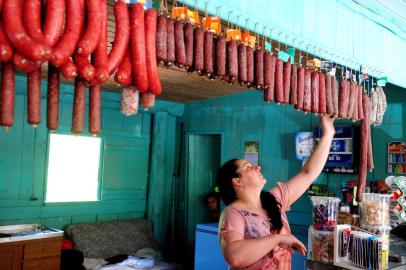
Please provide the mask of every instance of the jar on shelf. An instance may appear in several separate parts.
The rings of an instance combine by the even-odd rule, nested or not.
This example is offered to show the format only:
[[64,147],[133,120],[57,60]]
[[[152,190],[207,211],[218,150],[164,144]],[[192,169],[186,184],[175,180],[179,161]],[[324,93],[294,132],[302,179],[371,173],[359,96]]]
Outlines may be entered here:
[[329,263],[333,262],[334,254],[334,232],[328,231],[321,231],[312,229],[311,242],[312,240],[312,256],[315,261]]
[[360,203],[361,211],[361,219],[360,224],[362,228],[373,227],[378,227],[385,228],[390,226],[390,195],[388,194],[366,193],[362,193],[362,202]]
[[329,231],[333,231],[337,223],[337,216],[339,207],[340,199],[335,197],[316,196],[312,196],[311,199],[313,207],[312,216],[313,224],[313,228],[316,230]]

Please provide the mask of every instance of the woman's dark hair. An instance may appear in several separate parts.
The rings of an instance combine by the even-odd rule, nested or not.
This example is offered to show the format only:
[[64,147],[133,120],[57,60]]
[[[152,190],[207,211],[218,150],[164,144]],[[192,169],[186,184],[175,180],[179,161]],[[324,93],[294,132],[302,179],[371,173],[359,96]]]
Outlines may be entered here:
[[[232,179],[240,177],[241,176],[237,173],[238,167],[237,163],[238,159],[231,159],[222,165],[218,172],[217,179],[216,181],[220,191],[219,190],[220,197],[226,205],[228,205],[235,201],[237,197],[235,190],[232,184]],[[262,207],[267,211],[272,227],[271,229],[275,229],[280,230],[283,226],[281,218],[280,205],[277,201],[275,197],[269,192],[261,191],[260,195]]]

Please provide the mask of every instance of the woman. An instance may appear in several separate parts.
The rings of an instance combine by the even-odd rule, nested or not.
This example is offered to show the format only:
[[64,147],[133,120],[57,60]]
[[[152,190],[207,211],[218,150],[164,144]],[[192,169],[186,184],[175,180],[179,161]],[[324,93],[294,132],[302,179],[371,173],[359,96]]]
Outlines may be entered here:
[[294,247],[304,255],[306,251],[305,246],[291,234],[286,214],[290,207],[308,188],[321,172],[327,159],[331,143],[335,132],[333,122],[328,116],[322,116],[320,124],[323,134],[317,146],[299,173],[284,183],[280,183],[268,192],[262,191],[266,181],[262,174],[260,166],[254,166],[245,160],[233,159],[227,162],[220,168],[217,179],[217,184],[220,190],[220,196],[227,207],[222,212],[219,224],[219,231],[220,243],[225,259],[230,265],[232,270],[241,269],[275,269],[282,270],[291,268],[291,256]]

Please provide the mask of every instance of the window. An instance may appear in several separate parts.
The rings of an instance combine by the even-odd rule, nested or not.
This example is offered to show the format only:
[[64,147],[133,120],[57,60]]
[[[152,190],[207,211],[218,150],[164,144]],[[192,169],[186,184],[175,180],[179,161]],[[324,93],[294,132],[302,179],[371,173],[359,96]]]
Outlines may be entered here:
[[100,160],[100,154],[101,138],[67,135],[51,134],[50,136],[46,198],[46,202],[67,202],[90,201],[98,201],[98,176]]

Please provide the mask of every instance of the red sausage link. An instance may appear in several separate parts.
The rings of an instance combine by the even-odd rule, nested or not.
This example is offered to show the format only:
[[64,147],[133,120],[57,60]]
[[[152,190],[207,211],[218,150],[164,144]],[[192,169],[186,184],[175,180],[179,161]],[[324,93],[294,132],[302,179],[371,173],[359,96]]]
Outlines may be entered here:
[[276,61],[275,72],[275,102],[279,103],[283,103],[284,102],[284,98],[283,79],[283,62],[282,60],[278,58]]
[[130,50],[129,49],[123,61],[118,68],[114,78],[117,83],[124,87],[128,86],[132,84],[132,67]]
[[257,89],[262,90],[264,87],[264,53],[261,49],[257,49],[254,53],[255,64],[254,67],[254,76],[256,87]]
[[297,66],[293,64],[291,66],[291,76],[290,93],[290,98],[289,103],[292,105],[296,106],[297,104]]
[[358,99],[359,89],[359,85],[357,84],[355,84],[355,86],[354,93],[355,91],[354,100],[354,107],[352,117],[351,117],[353,121],[357,121],[358,119]]
[[77,68],[75,64],[74,64],[70,58],[59,68],[59,69],[63,76],[68,79],[70,80],[76,78],[78,75]]
[[35,41],[42,44],[47,43],[45,38],[42,33],[41,22],[42,0],[23,0],[23,14],[22,19],[24,27],[30,37]]
[[291,74],[291,65],[290,60],[288,61],[283,63],[283,103],[288,104],[290,99],[290,92]]
[[311,112],[317,115],[319,112],[319,73],[316,71],[311,74],[311,94],[312,98],[311,105]]
[[47,99],[47,128],[52,131],[58,130],[59,122],[59,107],[60,85],[60,74],[58,69],[54,66],[51,63],[48,67],[48,79],[47,84],[48,82]]
[[46,0],[46,18],[45,23],[43,29],[43,35],[48,44],[52,47],[57,43],[61,36],[64,23],[65,4],[65,0]]
[[146,57],[145,36],[144,13],[144,9],[142,3],[137,3],[132,6],[131,27],[131,44],[132,52],[131,50],[132,62],[133,74],[135,85],[137,89],[140,93],[147,91],[149,89],[147,68]]
[[[145,24],[146,32],[145,30],[146,50],[146,58],[149,90],[152,94],[157,95],[161,94],[162,90],[161,82],[159,78],[157,61],[156,52],[156,30],[157,14],[154,9],[148,9],[145,14]],[[182,31],[183,34],[183,28]]]
[[304,78],[305,70],[304,68],[300,66],[298,69],[297,74],[297,105],[294,107],[299,110],[303,109],[304,99]]
[[304,87],[303,106],[303,111],[306,112],[310,112],[312,107],[311,105],[312,103],[311,84],[311,74],[310,70],[305,70],[304,77]]
[[86,103],[86,81],[83,79],[77,78],[75,79],[74,94],[74,99],[72,115],[72,124],[71,129],[72,133],[77,134],[79,134],[83,132]]
[[233,84],[236,80],[238,76],[238,51],[237,44],[235,40],[232,40],[227,43],[227,54],[228,68],[229,82]]
[[185,45],[184,36],[183,25],[181,21],[177,20],[175,23],[174,35],[175,37],[175,50],[176,64],[180,67],[184,67],[186,64],[186,56]]
[[83,56],[76,53],[75,53],[73,57],[75,65],[76,65],[78,72],[79,76],[82,78],[88,80],[86,81],[91,81],[95,76],[95,68],[89,63],[88,58]]
[[[223,81],[225,74],[226,76],[226,54],[227,56],[226,49],[226,36],[222,35],[220,35],[217,40],[216,51],[216,62],[217,74]],[[194,52],[195,54],[196,56],[196,52]],[[196,49],[196,44],[195,47]]]
[[81,6],[80,1],[74,0],[66,0],[66,22],[63,35],[58,42],[53,51],[53,55],[51,60],[52,64],[58,67],[65,63],[68,59],[73,53],[77,43],[80,37],[81,33],[78,29],[82,29],[84,21],[84,13]]
[[325,115],[327,111],[326,98],[326,93],[325,80],[325,76],[321,71],[319,74],[319,113],[323,115]]
[[107,17],[108,19],[107,3],[103,0],[100,6],[101,14],[101,24],[99,41],[94,52],[92,56],[92,63],[96,69],[95,74],[95,78],[98,84],[102,84],[106,83],[109,79],[108,64],[107,39]]
[[252,47],[248,46],[247,46],[246,50],[247,64],[247,80],[246,80],[248,87],[252,87],[252,86],[254,82],[254,51]]
[[265,52],[264,59],[264,82],[266,86],[264,93],[264,101],[266,102],[270,102],[274,100],[275,77],[275,75],[276,58],[272,56],[270,52]]
[[95,84],[97,85],[90,86],[89,89],[89,120],[88,118],[89,124],[89,133],[96,135],[100,133],[101,125],[101,89],[100,84]]
[[155,94],[154,96],[151,92],[147,91],[148,92],[141,93],[141,105],[144,109],[146,112],[149,109],[154,107],[155,103]]
[[78,46],[77,53],[84,56],[88,56],[93,53],[97,46],[99,42],[101,32],[100,32],[102,21],[102,12],[100,6],[99,0],[86,0],[87,25],[84,33],[78,43],[77,48]]
[[[159,15],[157,21],[157,45],[156,43],[157,49],[157,59],[160,65],[163,65],[167,60],[167,23],[167,19],[166,15]],[[186,44],[188,40],[187,31],[186,29],[193,32],[193,31],[191,24],[189,24],[190,27],[185,26],[185,42],[186,48],[188,48]],[[192,45],[193,47],[193,42]]]
[[21,72],[28,73],[32,72],[39,67],[40,63],[41,62],[33,61],[25,57],[18,53],[14,53],[13,56],[13,62],[16,68],[20,70]]
[[[185,44],[186,62],[186,67],[189,69],[193,67],[193,51],[194,43],[193,30],[193,26],[190,24],[192,23],[187,22],[184,27]],[[214,57],[213,61],[215,59]],[[165,34],[166,36],[166,31]],[[166,42],[166,37],[165,40]]]
[[334,114],[333,98],[332,87],[332,77],[328,75],[326,75],[325,78],[326,100],[327,110],[328,111],[326,111],[328,115],[333,116]]
[[214,71],[213,52],[213,33],[208,31],[205,31],[204,36],[204,71],[208,77],[211,77]]
[[1,79],[0,98],[1,102],[0,103],[0,125],[1,125],[7,128],[13,126],[14,114],[14,110],[15,88],[15,69],[12,62],[2,62],[1,65]]
[[10,42],[5,32],[1,20],[0,22],[0,62],[7,62],[11,60],[13,55],[13,50],[11,46]]
[[49,60],[52,54],[51,48],[47,45],[36,42],[31,38],[29,36],[24,28],[22,21],[22,9],[21,5],[22,1],[18,0],[8,0],[3,3],[2,16],[4,27],[9,39],[14,47],[18,52],[31,59],[37,61],[45,61]]
[[34,127],[38,126],[41,121],[41,70],[42,69],[38,68],[32,72],[27,74],[27,111],[27,115],[28,123]]
[[358,116],[360,120],[364,119],[364,113],[363,106],[364,108],[363,103],[363,89],[361,85],[360,85],[359,89],[358,98]]
[[246,46],[242,43],[238,45],[238,80],[241,85],[245,83],[246,83],[247,77],[247,63],[246,50]]
[[339,97],[338,86],[338,82],[336,78],[334,76],[332,79],[332,88],[333,100],[334,116],[337,117],[339,113]]
[[202,28],[198,27],[194,29],[194,56],[193,60],[194,64],[194,70],[198,72],[201,75],[204,69],[204,31]]
[[[175,22],[173,19],[167,18],[167,65],[170,66],[174,63],[176,59],[175,56]],[[202,45],[203,47],[203,43],[202,41]]]
[[346,118],[348,117],[348,113],[349,95],[349,83],[347,80],[343,80],[340,82],[340,86],[339,105],[339,118]]
[[351,81],[349,85],[350,86],[349,98],[348,114],[348,118],[352,118],[353,116],[355,104],[355,99],[357,88],[356,90],[356,85],[355,83]]
[[368,145],[367,162],[367,169],[372,172],[372,171],[374,168],[373,148],[372,144],[371,125],[369,125],[368,128]]
[[[361,123],[361,136],[360,140],[361,144],[360,153],[360,162],[358,178],[356,199],[359,203],[362,199],[362,194],[365,190],[366,182],[368,155],[369,137],[369,117],[364,117]],[[369,98],[367,94],[363,93],[362,97],[363,105],[363,111],[368,113],[369,109]]]
[[129,46],[130,38],[130,18],[128,8],[124,1],[119,0],[114,5],[114,13],[116,21],[116,28],[114,42],[112,48],[108,57],[108,72],[110,76],[118,67],[125,57]]

